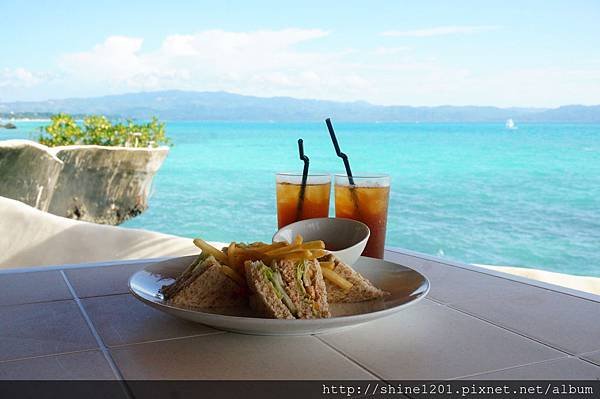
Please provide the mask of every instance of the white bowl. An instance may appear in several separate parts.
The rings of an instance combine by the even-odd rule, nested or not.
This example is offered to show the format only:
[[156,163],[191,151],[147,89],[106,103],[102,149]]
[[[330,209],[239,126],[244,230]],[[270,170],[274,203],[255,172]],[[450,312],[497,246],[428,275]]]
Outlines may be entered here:
[[358,259],[362,253],[370,236],[370,231],[367,225],[361,222],[349,219],[339,218],[315,218],[300,221],[287,225],[276,232],[273,237],[273,242],[279,242],[283,241],[292,242],[295,237],[299,234],[303,237],[304,241],[323,240],[326,245],[326,249],[348,265],[353,265]]

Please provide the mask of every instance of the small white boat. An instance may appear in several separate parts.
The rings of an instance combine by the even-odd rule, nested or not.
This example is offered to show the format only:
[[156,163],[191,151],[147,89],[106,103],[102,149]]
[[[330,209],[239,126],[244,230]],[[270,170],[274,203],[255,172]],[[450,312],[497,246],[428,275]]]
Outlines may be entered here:
[[513,120],[514,119],[508,118],[505,124],[505,127],[508,129],[513,130],[517,129],[517,127]]

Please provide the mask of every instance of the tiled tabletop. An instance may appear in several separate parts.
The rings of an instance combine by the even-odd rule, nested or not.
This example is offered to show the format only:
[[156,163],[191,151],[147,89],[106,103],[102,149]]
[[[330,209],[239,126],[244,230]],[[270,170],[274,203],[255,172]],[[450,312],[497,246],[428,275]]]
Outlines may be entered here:
[[130,275],[152,261],[147,260],[0,272],[0,379],[325,379],[329,380],[352,379],[600,379],[600,297],[402,250],[391,249],[386,252],[386,259],[418,270],[430,279],[432,288],[427,298],[418,304],[392,316],[342,331],[302,337],[275,337],[240,335],[177,319],[142,304],[128,293],[127,282]]

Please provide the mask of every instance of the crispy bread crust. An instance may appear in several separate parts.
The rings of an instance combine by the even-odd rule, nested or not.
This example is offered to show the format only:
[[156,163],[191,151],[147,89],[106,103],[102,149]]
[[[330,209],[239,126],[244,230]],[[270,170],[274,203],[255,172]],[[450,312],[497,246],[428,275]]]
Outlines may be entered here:
[[183,307],[196,308],[226,307],[243,305],[246,301],[239,286],[231,279],[221,272],[221,265],[212,255],[204,259],[200,258],[193,262],[175,282],[169,286],[165,286],[161,290],[168,304]]
[[282,319],[293,319],[295,318],[290,311],[277,296],[274,288],[271,283],[263,274],[259,272],[259,268],[263,263],[259,261],[254,263],[249,261],[245,263],[245,271],[248,287],[250,291],[249,303],[251,308],[258,314],[264,317]]
[[325,261],[331,261],[335,263],[334,271],[354,285],[348,291],[344,290],[326,280],[325,281],[328,302],[332,303],[341,302],[361,302],[381,298],[390,294],[376,287],[367,279],[350,267],[332,255],[328,255],[320,260]]
[[[203,267],[203,263],[215,261],[214,257],[205,258],[201,253],[177,278],[172,284],[162,286],[160,290],[165,300],[169,300],[170,299],[183,288],[188,285],[206,270],[206,267]],[[206,263],[207,266],[210,263]],[[212,260],[208,259],[212,258]]]
[[243,305],[246,301],[241,292],[240,287],[220,270],[221,266],[216,263],[207,267],[202,274],[178,292],[168,302],[169,304],[186,307],[199,308],[226,307]]

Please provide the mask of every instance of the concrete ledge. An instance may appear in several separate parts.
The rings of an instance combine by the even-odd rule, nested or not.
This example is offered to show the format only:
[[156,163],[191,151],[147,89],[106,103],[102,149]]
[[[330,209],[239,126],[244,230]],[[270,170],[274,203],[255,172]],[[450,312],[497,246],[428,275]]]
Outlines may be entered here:
[[43,211],[47,211],[53,196],[57,181],[64,164],[48,147],[29,140],[9,140],[0,142],[0,195],[18,200]]
[[116,225],[143,212],[148,206],[147,202],[153,177],[164,161],[169,151],[169,147],[147,148],[109,147],[93,145],[76,145],[51,148],[29,140],[10,140],[0,142],[0,195],[21,201],[36,208],[64,217],[97,223]]

